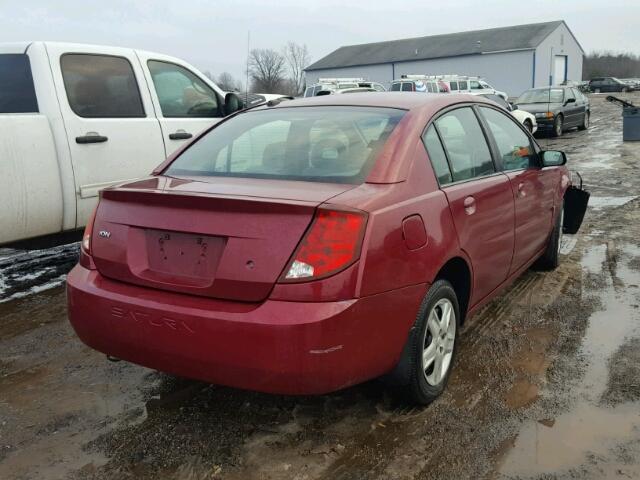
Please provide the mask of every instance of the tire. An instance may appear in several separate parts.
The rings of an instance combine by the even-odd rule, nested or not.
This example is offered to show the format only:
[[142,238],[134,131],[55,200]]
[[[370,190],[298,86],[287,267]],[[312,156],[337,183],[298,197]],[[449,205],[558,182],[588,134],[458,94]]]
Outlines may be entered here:
[[539,258],[534,265],[535,269],[548,271],[553,270],[558,267],[559,263],[560,250],[562,237],[562,227],[564,216],[564,203],[561,210],[556,219],[553,231],[552,231],[546,248],[543,254]]
[[[457,296],[451,284],[445,280],[437,280],[431,287],[422,301],[415,323],[409,334],[401,359],[395,371],[404,372],[405,381],[401,388],[402,392],[411,402],[421,405],[427,405],[433,401],[444,391],[450,375],[454,361],[458,342],[459,323],[461,318]],[[423,367],[425,361],[429,363]]]
[[533,132],[533,127],[531,121],[528,119],[526,119],[523,123],[523,124],[527,130],[531,133]]
[[580,130],[586,130],[589,128],[590,116],[590,112],[588,111],[586,111],[584,115],[582,124],[577,128]]
[[556,117],[553,124],[552,135],[554,137],[558,137],[562,136],[563,132],[563,116],[560,114],[556,116]]

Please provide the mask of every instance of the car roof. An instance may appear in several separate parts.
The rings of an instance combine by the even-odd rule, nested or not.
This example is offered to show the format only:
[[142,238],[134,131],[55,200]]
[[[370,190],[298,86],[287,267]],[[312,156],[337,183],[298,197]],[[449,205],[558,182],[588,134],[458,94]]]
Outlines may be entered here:
[[292,101],[281,102],[273,108],[301,107],[306,106],[359,106],[396,108],[406,110],[415,110],[430,106],[436,106],[441,107],[451,104],[466,102],[479,103],[486,103],[487,101],[475,95],[459,94],[449,94],[414,92],[363,92],[356,95],[330,95],[300,98]]

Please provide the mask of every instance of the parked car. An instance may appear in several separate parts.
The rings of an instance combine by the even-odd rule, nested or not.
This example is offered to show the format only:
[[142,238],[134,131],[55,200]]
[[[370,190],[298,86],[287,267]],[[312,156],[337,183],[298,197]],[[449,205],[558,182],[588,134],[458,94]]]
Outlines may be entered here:
[[579,130],[585,130],[589,127],[590,115],[590,102],[584,94],[574,87],[557,86],[531,89],[524,92],[513,104],[519,109],[526,111],[535,115],[539,131],[550,133],[554,136],[561,136],[563,132],[576,126]]
[[591,91],[595,93],[608,92],[626,92],[634,90],[634,87],[614,77],[600,77],[598,78],[593,78],[589,83],[589,87]]
[[455,75],[441,75],[435,77],[447,85],[450,92],[453,93],[466,93],[480,95],[495,95],[500,97],[507,102],[509,96],[504,92],[497,90],[483,79],[479,77]]
[[352,93],[375,92],[377,91],[373,88],[369,87],[357,87],[353,88],[347,88],[336,90],[322,90],[317,93],[316,96],[321,96],[339,94]]
[[[369,81],[362,78],[320,78],[318,83],[308,86],[305,90],[304,97],[311,97],[319,95],[323,92],[338,92],[344,89],[363,88],[369,88],[374,90],[372,91],[384,91],[386,90],[383,85],[377,82]],[[326,95],[326,93],[322,93],[322,95]]]
[[619,80],[630,86],[632,90],[639,90],[640,88],[640,78],[624,78]]
[[428,80],[417,78],[406,78],[410,76],[403,76],[403,78],[394,80],[391,82],[390,91],[414,92],[433,93],[449,93],[448,87],[444,82],[435,80]]
[[266,102],[274,100],[291,100],[295,97],[279,94],[266,94],[262,93],[242,92],[235,92],[242,102],[243,106],[247,108],[253,107]]
[[573,87],[577,89],[583,93],[590,93],[589,81],[581,81],[566,80],[560,84],[563,86],[566,86]]
[[224,92],[192,66],[179,59],[160,54],[116,47],[39,42],[0,44],[0,152],[0,168],[5,179],[0,193],[0,245],[37,237],[56,235],[84,227],[97,202],[99,190],[113,184],[146,175],[161,161],[184,145],[186,141],[241,106],[238,97]]
[[537,129],[537,123],[535,115],[513,106],[500,96],[492,94],[482,94],[481,96],[496,103],[506,110],[528,130],[532,134],[536,133]]
[[83,239],[80,262],[67,277],[68,311],[73,328],[86,344],[110,356],[182,376],[235,387],[284,394],[321,394],[381,376],[402,387],[417,403],[428,403],[443,391],[452,368],[461,325],[532,264],[551,269],[557,266],[563,222],[563,195],[570,183],[563,152],[541,150],[531,135],[503,109],[475,95],[409,95],[402,93],[364,93],[309,98],[246,110],[209,129],[156,169],[151,177],[105,189]]

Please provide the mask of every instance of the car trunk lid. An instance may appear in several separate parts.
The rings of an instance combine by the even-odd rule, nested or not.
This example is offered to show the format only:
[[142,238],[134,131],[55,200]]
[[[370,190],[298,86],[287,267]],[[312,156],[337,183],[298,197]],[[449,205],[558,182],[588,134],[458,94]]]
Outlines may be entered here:
[[148,287],[217,298],[253,302],[264,300],[269,294],[311,221],[317,205],[355,186],[347,185],[248,179],[216,179],[215,183],[193,179],[154,177],[103,192],[94,224],[91,251],[97,270],[106,277]]

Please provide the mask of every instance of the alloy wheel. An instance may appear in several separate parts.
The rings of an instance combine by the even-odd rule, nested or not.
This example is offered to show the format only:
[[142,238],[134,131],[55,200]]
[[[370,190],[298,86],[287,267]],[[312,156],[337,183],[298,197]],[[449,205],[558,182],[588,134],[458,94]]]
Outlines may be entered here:
[[445,377],[451,364],[456,335],[457,324],[455,311],[450,300],[446,298],[442,298],[434,305],[429,313],[423,341],[422,363],[422,367],[427,383],[432,386],[440,384]]

